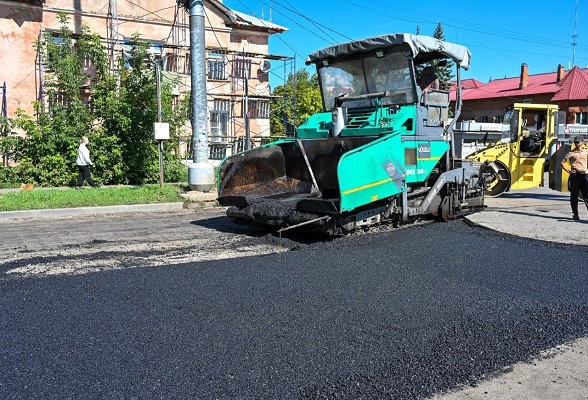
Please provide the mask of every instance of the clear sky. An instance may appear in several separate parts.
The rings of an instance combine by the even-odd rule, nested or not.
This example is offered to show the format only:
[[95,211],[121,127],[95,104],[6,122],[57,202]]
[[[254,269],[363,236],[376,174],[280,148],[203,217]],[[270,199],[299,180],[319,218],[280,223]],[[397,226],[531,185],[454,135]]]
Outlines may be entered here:
[[[483,82],[493,79],[518,76],[522,62],[528,65],[530,74],[556,71],[558,64],[563,64],[566,70],[571,66],[588,67],[588,0],[466,0],[460,1],[412,0],[223,0],[224,4],[229,8],[258,17],[288,28],[287,32],[271,35],[269,53],[296,57],[296,69],[303,68],[306,56],[313,51],[338,43],[390,33],[416,33],[417,25],[422,35],[432,36],[438,22],[442,23],[446,40],[467,46],[473,55],[470,70],[462,74],[462,78],[474,78]],[[279,85],[283,82],[283,64],[273,61],[271,79],[272,86]],[[576,20],[576,46],[572,46]],[[576,18],[576,1],[578,5]]]

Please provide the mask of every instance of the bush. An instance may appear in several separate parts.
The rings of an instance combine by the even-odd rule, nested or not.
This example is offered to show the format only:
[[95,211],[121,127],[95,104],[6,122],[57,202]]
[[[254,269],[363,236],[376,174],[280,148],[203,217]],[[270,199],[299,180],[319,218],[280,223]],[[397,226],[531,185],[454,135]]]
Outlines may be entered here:
[[164,175],[165,181],[170,183],[187,182],[188,178],[187,166],[178,158],[173,158],[165,160],[164,167]]
[[[175,183],[185,181],[187,180],[187,167],[182,163],[180,159],[172,156],[165,159],[164,155],[164,180],[168,183]],[[160,179],[159,164],[159,160],[155,160],[145,164],[145,183],[149,184],[158,183]]]
[[38,183],[38,179],[35,178],[38,176],[37,168],[29,158],[25,158],[20,160],[19,164],[17,166],[13,167],[17,182],[28,184],[29,183]]
[[69,186],[73,184],[75,177],[73,166],[71,160],[65,160],[63,156],[59,155],[54,155],[52,156],[46,156],[41,158],[37,170],[38,175],[35,180],[45,186],[53,187],[64,186]]
[[6,188],[19,187],[20,185],[19,180],[13,167],[0,167],[0,188]]

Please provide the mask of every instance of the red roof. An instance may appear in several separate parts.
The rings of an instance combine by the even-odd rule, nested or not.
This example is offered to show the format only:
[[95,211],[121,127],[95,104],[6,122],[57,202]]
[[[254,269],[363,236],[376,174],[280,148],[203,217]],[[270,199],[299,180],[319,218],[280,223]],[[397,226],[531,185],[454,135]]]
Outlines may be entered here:
[[470,79],[465,79],[461,81],[462,90],[467,89],[479,88],[480,87],[486,84],[484,84],[484,83],[475,79],[469,78]]
[[[465,90],[478,88],[483,86],[486,85],[482,82],[472,78],[468,78],[461,81],[462,95],[462,97]],[[456,82],[454,81],[449,81],[450,87],[449,92],[450,90],[450,99],[451,101],[455,101],[456,97],[456,88],[455,86]]]
[[588,99],[588,69],[584,70],[574,66],[565,76],[560,83],[561,88],[552,99],[552,101],[575,100]]
[[463,101],[503,97],[518,97],[528,95],[533,95],[549,93],[556,93],[561,88],[556,85],[556,73],[545,73],[543,74],[529,75],[527,87],[519,90],[520,81],[520,77],[507,78],[494,80],[479,88],[464,91],[463,96]]
[[[581,69],[575,66],[572,70],[568,71],[561,81],[557,83],[557,72],[538,74],[533,75],[529,74],[528,79],[527,87],[520,89],[520,76],[494,80],[484,84],[474,79],[467,79],[462,82],[462,98],[464,101],[508,97],[519,97],[543,94],[553,94],[552,101],[588,99],[588,69]],[[455,87],[451,87],[451,100],[455,100]]]

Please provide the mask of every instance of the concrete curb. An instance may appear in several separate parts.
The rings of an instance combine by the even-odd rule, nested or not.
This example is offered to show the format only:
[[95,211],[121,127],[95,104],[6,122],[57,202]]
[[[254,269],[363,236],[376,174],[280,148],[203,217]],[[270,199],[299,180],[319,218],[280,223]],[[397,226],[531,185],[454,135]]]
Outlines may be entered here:
[[13,211],[0,212],[0,219],[48,218],[72,216],[99,215],[122,213],[154,212],[178,211],[186,208],[184,203],[180,202],[174,202],[172,203],[142,204],[132,205],[120,205],[114,206],[92,207],[68,208]]
[[[186,210],[197,210],[218,207],[217,196],[217,192],[207,192],[207,193],[191,191],[180,194],[184,198],[184,202],[155,203],[151,204],[119,205],[110,206],[49,209],[9,211],[0,212],[0,220],[38,218],[45,218],[66,217],[90,215],[101,215],[121,213],[162,212]],[[0,192],[7,192],[12,190],[2,189]],[[15,188],[13,191],[19,190]]]
[[[475,227],[482,227],[486,228],[484,226],[468,218],[468,216],[464,216],[463,220],[468,226]],[[483,212],[482,210],[481,212]]]

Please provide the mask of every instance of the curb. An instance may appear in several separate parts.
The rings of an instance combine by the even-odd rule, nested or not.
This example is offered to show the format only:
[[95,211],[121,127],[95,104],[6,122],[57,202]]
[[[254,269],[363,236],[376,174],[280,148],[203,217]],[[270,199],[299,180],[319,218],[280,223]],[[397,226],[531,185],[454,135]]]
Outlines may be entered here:
[[38,218],[48,218],[76,216],[101,215],[123,213],[158,212],[180,211],[190,209],[196,210],[200,209],[217,207],[216,201],[212,202],[208,201],[199,201],[197,202],[179,202],[165,203],[145,204],[90,207],[69,208],[55,209],[25,210],[0,212],[0,220]]
[[[463,220],[468,226],[475,227],[479,227],[486,228],[486,227],[477,222],[473,221],[472,220],[467,217],[469,216],[464,216]],[[489,229],[488,227],[487,229]]]

